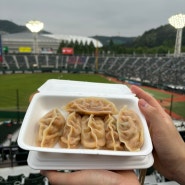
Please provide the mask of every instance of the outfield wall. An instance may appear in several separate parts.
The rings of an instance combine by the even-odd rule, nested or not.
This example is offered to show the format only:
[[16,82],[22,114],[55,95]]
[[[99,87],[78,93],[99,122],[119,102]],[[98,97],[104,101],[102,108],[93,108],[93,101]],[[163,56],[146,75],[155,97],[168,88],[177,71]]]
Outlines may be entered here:
[[0,114],[0,119],[8,119],[17,120],[19,122],[21,119],[22,121],[25,115],[25,112],[19,111],[2,111],[1,109]]

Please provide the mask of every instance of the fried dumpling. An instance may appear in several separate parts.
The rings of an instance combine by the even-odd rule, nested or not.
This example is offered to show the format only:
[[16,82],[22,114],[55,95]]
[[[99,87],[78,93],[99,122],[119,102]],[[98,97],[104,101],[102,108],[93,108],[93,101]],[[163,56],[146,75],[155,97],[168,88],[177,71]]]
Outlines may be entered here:
[[78,113],[74,112],[73,112],[69,114],[66,120],[66,125],[65,125],[63,133],[60,139],[60,145],[64,148],[77,148],[79,146],[81,137],[81,117]]
[[104,122],[102,118],[97,116],[94,116],[92,113],[89,117],[89,115],[84,115],[82,118],[82,128],[81,139],[81,143],[84,148],[95,149],[99,149],[105,145],[105,133]]
[[115,150],[115,151],[119,150],[123,150],[124,148],[121,143],[119,139],[119,135],[118,135],[116,123],[117,121],[115,117],[109,114],[109,115],[106,116],[104,120],[105,122],[105,129],[106,137],[105,135],[106,139],[106,148],[110,150]]
[[60,136],[61,136],[63,128],[65,124],[65,119],[59,110],[56,108],[57,109],[53,109],[46,114],[40,119],[38,123],[39,125],[39,131],[37,139],[37,144],[42,147],[53,147],[58,141]]
[[125,107],[123,107],[120,111],[118,115],[117,124],[117,128],[119,136],[120,141],[124,143],[126,147],[129,151],[139,151],[141,148],[144,142],[144,138],[143,127],[140,119],[138,115],[132,110],[130,110]]
[[91,114],[98,115],[113,114],[117,114],[117,112],[118,112],[116,107],[115,104],[108,100],[104,98],[92,97],[88,97],[86,98],[79,98],[72,101],[67,104],[64,108],[67,112],[78,112],[82,114]]

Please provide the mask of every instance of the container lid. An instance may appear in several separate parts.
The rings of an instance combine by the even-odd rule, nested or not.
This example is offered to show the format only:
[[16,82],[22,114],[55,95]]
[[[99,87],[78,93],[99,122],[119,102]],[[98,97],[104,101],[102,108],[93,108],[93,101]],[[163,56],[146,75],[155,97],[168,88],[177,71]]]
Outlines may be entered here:
[[99,83],[93,82],[86,82],[69,80],[65,80],[49,79],[51,80],[47,80],[42,86],[38,88],[38,91],[43,94],[62,95],[66,95],[71,96],[69,95],[76,96],[90,96],[109,97],[123,97],[123,95],[134,96],[135,96],[127,86],[122,84]]

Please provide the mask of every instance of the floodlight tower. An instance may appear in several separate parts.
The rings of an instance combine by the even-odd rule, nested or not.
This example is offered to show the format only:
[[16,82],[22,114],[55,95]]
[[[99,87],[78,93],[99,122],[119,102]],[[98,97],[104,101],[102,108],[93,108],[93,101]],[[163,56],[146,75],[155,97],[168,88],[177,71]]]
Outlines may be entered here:
[[43,28],[44,27],[44,23],[43,23],[39,21],[34,21],[33,20],[29,21],[27,24],[26,22],[26,27],[33,33],[34,37],[34,45],[33,49],[34,47],[34,52],[35,54],[39,52],[38,49],[38,32],[40,32]]
[[182,35],[182,31],[185,25],[185,15],[181,14],[176,14],[178,15],[171,16],[168,20],[171,25],[177,29],[176,39],[175,46],[174,55],[175,57],[179,57],[181,54],[181,49]]

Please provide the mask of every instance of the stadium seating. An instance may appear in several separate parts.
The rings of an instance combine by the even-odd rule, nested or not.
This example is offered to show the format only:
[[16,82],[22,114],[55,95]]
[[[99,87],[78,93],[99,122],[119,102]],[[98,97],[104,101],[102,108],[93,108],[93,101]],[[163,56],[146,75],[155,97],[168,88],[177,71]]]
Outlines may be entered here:
[[7,67],[7,69],[13,71],[18,70],[17,62],[15,60],[15,55],[5,55],[4,58],[3,62],[4,62]]
[[1,175],[0,178],[0,182],[4,182],[5,180]]
[[83,56],[78,56],[77,60],[76,61],[76,71],[80,71],[78,72],[83,71],[84,71],[84,64],[86,63],[87,59],[87,57]]
[[23,175],[25,174],[13,175],[9,175],[6,179],[2,177],[0,177],[0,185],[49,185],[49,183],[48,179],[39,173],[31,173],[27,176]]
[[30,70],[36,70],[40,67],[38,67],[37,56],[35,55],[26,55],[25,58],[26,61],[27,59],[28,67]]
[[58,57],[55,56],[57,55],[48,55],[47,57],[48,67],[50,67],[54,69],[56,69],[58,64]]
[[26,177],[24,183],[24,185],[44,185],[48,184],[48,182],[46,178],[40,174],[30,174],[29,177]]
[[23,174],[19,174],[21,175],[14,175],[16,176],[10,175],[8,176],[7,179],[2,178],[2,181],[0,181],[0,185],[23,185],[24,183],[24,178],[25,178]]
[[19,164],[20,166],[23,165],[27,165],[27,161],[28,153],[30,153],[26,150],[24,150],[19,147],[18,146],[18,151],[17,151],[15,156],[15,160],[18,166]]
[[95,57],[91,56],[90,58],[89,56],[89,60],[88,58],[87,62],[85,66],[86,70],[87,68],[89,72],[90,71],[94,72],[95,70],[95,60],[96,62]]
[[21,125],[19,124],[5,123],[3,124],[1,124],[0,127],[0,144],[2,144],[7,138],[8,134],[12,134],[17,130],[19,129]]
[[23,150],[18,146],[17,141],[17,133],[21,125],[21,124],[14,123],[11,121],[7,121],[9,122],[5,122],[0,125],[0,146],[1,144],[0,151],[0,167],[7,166],[11,166],[11,167],[19,165],[27,165],[27,161],[28,151]]
[[24,71],[28,69],[28,66],[27,61],[25,57],[26,56],[21,55],[17,55],[16,58],[16,59],[18,66],[19,70]]
[[19,181],[21,185],[22,184],[24,183],[24,178],[25,178],[24,174],[20,174],[18,175],[13,175],[15,176],[11,175],[8,176],[6,181],[9,182],[17,182],[17,185]]
[[23,185],[18,181],[14,181],[10,182],[4,181],[5,182],[0,182],[0,185]]
[[59,71],[62,71],[66,69],[67,68],[67,64],[66,59],[68,57],[60,55],[58,57],[58,67],[57,67]]
[[[94,56],[78,56],[52,55],[44,54],[36,55],[32,54],[26,55],[14,54],[4,55],[4,62],[0,70],[1,73],[12,72],[20,71],[25,72],[25,70],[34,72],[35,71],[50,72],[54,71],[63,72],[70,72],[74,73],[79,72],[97,72],[112,76],[122,80],[134,81],[148,85],[157,87],[168,88],[184,85],[185,79],[185,57],[178,57],[178,58],[163,56],[159,57],[153,56],[121,56],[117,57],[111,56],[99,56],[98,59]],[[185,88],[181,90],[184,92]]]

